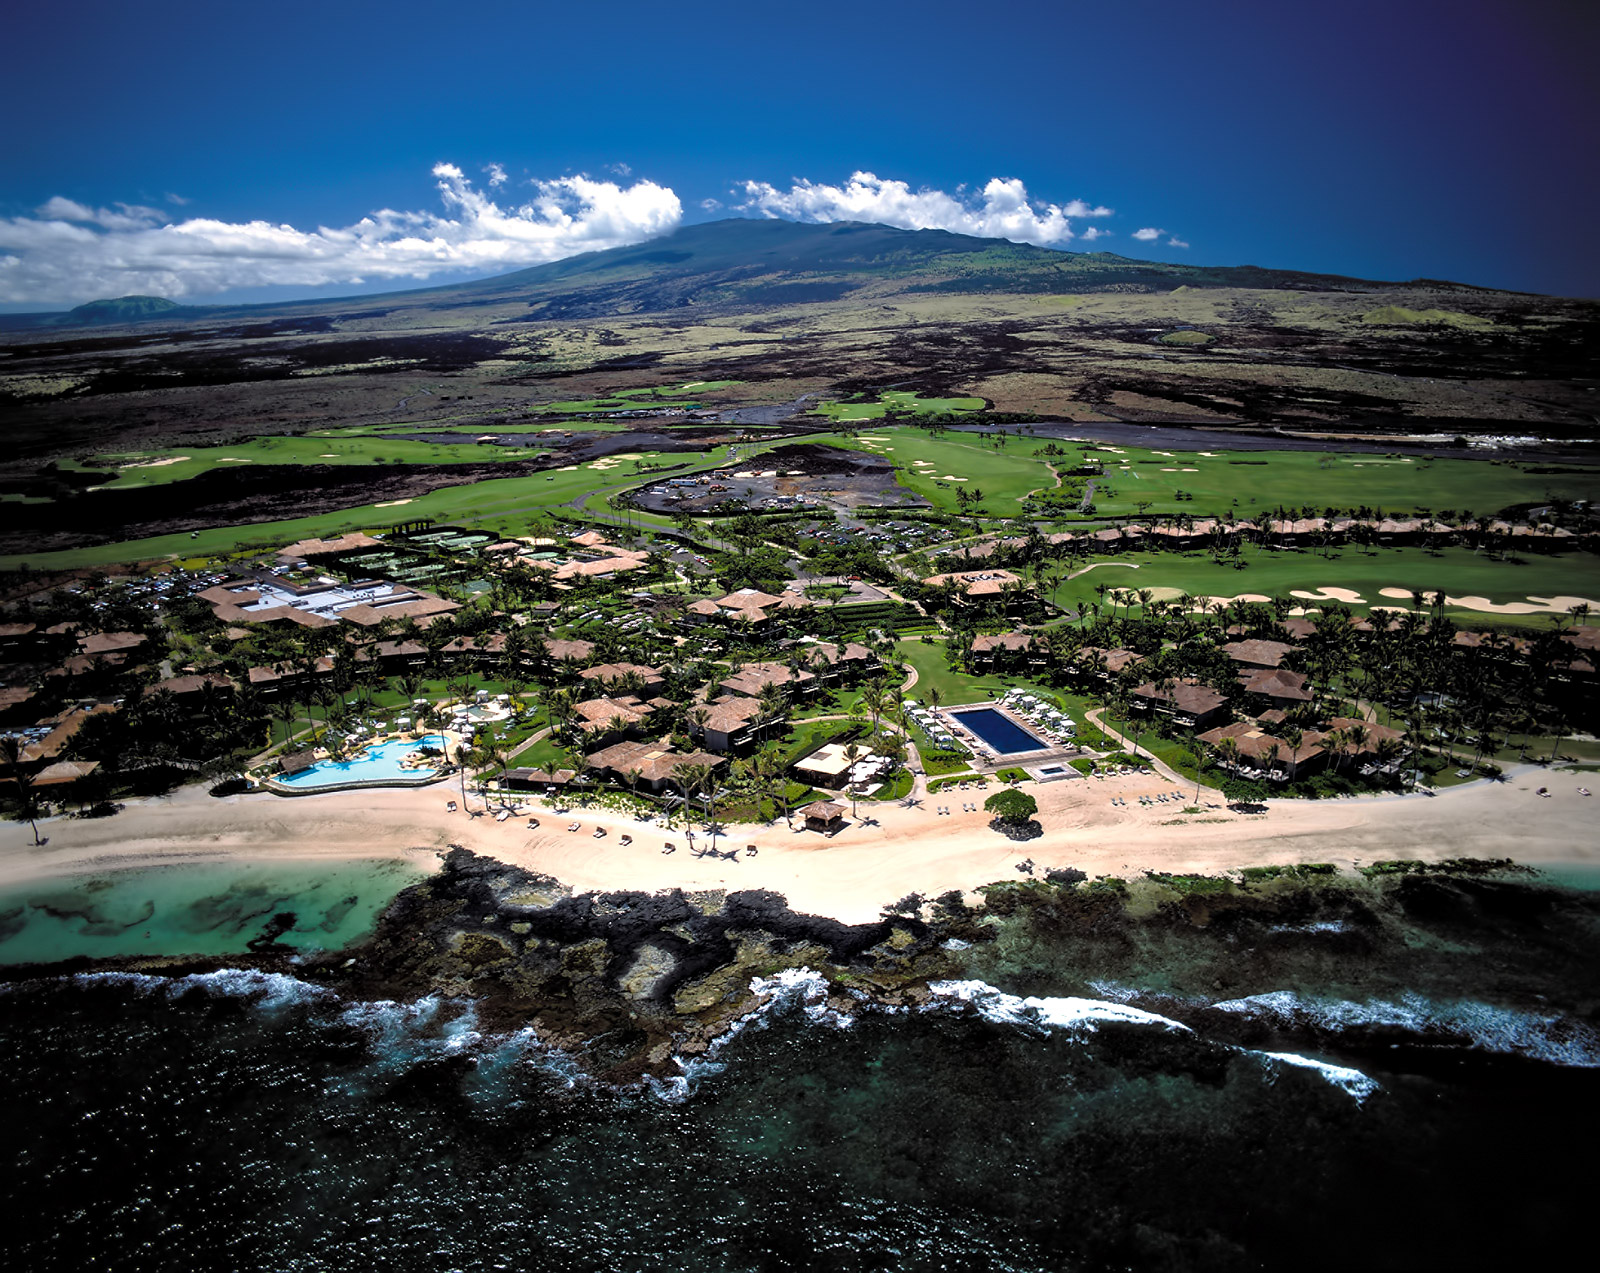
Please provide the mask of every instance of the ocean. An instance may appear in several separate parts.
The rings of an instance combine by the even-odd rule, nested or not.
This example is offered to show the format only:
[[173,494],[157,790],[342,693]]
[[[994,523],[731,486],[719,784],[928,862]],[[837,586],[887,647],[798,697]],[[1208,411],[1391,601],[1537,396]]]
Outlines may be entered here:
[[1236,957],[1251,975],[1221,989],[1215,942],[1189,949],[1168,929],[1085,966],[1082,946],[1030,916],[1012,916],[998,941],[950,952],[973,975],[935,980],[916,1004],[885,1004],[858,992],[859,1011],[838,1012],[838,986],[802,967],[756,977],[753,1004],[705,1050],[642,1082],[614,1088],[591,1079],[583,1058],[545,1046],[529,1029],[488,1028],[472,998],[357,999],[289,971],[226,969],[170,977],[123,971],[64,972],[0,986],[0,1077],[9,1124],[0,1251],[6,1268],[34,1270],[756,1270],[1373,1269],[1541,1267],[1578,1249],[1592,1183],[1583,1162],[1600,1126],[1600,1034],[1596,1023],[1594,894],[1507,883],[1469,893],[1475,913],[1419,913],[1386,968],[1352,955],[1341,922],[1313,918]]

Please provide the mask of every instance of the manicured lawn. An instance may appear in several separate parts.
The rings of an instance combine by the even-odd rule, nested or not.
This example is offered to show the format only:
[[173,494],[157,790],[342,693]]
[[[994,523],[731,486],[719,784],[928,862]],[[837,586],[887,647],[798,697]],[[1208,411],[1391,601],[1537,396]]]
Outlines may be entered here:
[[[1363,613],[1373,605],[1412,608],[1410,599],[1382,596],[1382,588],[1403,588],[1434,592],[1441,589],[1451,598],[1482,597],[1493,603],[1527,603],[1530,597],[1571,595],[1600,600],[1600,554],[1577,552],[1549,555],[1529,554],[1515,565],[1457,546],[1432,552],[1421,548],[1341,548],[1330,557],[1309,551],[1283,551],[1247,546],[1242,551],[1243,570],[1202,553],[1127,553],[1103,559],[1108,563],[1062,583],[1053,596],[1057,604],[1072,609],[1099,599],[1096,589],[1101,583],[1120,589],[1179,589],[1190,596],[1286,595],[1301,606],[1316,607],[1316,599],[1292,597],[1295,590],[1315,593],[1326,586],[1350,589],[1360,598],[1346,603]],[[1448,604],[1444,612],[1462,627],[1485,622],[1548,626],[1548,615],[1499,615]]]
[[1022,512],[1021,499],[1033,490],[1053,488],[1056,480],[1045,462],[1033,457],[1034,445],[1013,443],[1002,449],[972,440],[971,435],[945,434],[936,437],[916,428],[894,426],[871,432],[864,438],[841,434],[818,435],[808,441],[885,456],[897,464],[897,483],[923,497],[945,512],[957,511],[956,489],[981,490],[984,508],[993,516],[1016,516]]
[[220,447],[187,447],[179,449],[105,454],[94,459],[92,467],[118,466],[117,476],[97,489],[123,489],[166,485],[181,482],[214,469],[250,466],[460,464],[498,462],[528,459],[546,453],[549,448],[478,445],[464,439],[461,443],[446,444],[368,437],[258,437],[247,442]]
[[925,398],[906,391],[889,391],[881,394],[878,402],[858,403],[824,403],[813,412],[837,421],[857,421],[883,418],[888,408],[918,413],[973,412],[982,410],[985,405],[984,399],[969,397],[947,398]]
[[736,380],[696,381],[680,385],[625,389],[603,398],[563,401],[540,405],[532,409],[551,414],[567,414],[609,411],[637,410],[659,400],[672,400],[674,405],[691,406],[692,403],[676,401],[690,395],[713,391],[739,384]]
[[[592,500],[639,483],[627,461],[618,466],[596,469],[591,464],[523,477],[489,480],[437,490],[393,506],[366,505],[328,514],[204,530],[193,536],[183,533],[77,549],[18,554],[0,558],[0,569],[14,569],[25,562],[34,569],[71,569],[169,557],[211,557],[241,550],[267,549],[309,536],[330,536],[356,530],[379,531],[402,522],[430,518],[438,522],[493,529],[510,535],[525,534],[544,511],[590,495]],[[701,454],[696,468],[715,468],[725,460],[727,447],[714,447]],[[669,526],[668,518],[636,512],[630,516],[636,523],[652,526]]]
[[[1187,512],[1198,518],[1233,511],[1238,518],[1254,519],[1278,507],[1370,507],[1381,513],[1454,510],[1488,515],[1517,503],[1542,502],[1549,498],[1600,498],[1600,469],[1547,474],[1529,472],[1530,465],[1466,459],[1437,459],[1327,452],[1164,452],[1144,448],[1062,444],[1069,455],[1056,463],[1070,469],[1084,456],[1102,461],[1105,476],[1096,480],[1094,503],[1098,515],[1134,515],[1144,503],[1150,515]],[[1018,438],[998,454],[1004,457],[1026,457],[1046,444]],[[1179,490],[1194,498],[1177,500]]]

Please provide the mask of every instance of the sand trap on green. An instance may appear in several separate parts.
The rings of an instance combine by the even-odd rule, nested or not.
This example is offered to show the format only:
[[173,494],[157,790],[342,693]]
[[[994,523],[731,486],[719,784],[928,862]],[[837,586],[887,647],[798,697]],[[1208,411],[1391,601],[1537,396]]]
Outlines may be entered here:
[[1073,574],[1074,579],[1078,576],[1100,568],[1113,567],[1132,569],[1140,569],[1140,563],[1106,561],[1094,563],[1084,567]]
[[1225,605],[1237,603],[1265,603],[1270,602],[1271,598],[1265,594],[1255,593],[1242,593],[1232,597],[1208,596],[1195,597],[1195,601],[1213,604],[1220,603]]
[[1522,615],[1545,613],[1565,613],[1577,606],[1587,606],[1593,609],[1600,609],[1600,603],[1592,599],[1572,596],[1542,597],[1530,596],[1526,602],[1494,603],[1481,596],[1447,597],[1445,602],[1451,606],[1492,614]]
[[1378,590],[1380,595],[1388,598],[1406,600],[1412,599],[1414,595],[1413,590],[1405,588],[1393,587],[1384,587]]
[[395,500],[376,503],[372,507],[395,507],[411,503],[412,499],[410,497]]
[[1364,599],[1360,593],[1349,588],[1324,586],[1314,591],[1291,589],[1290,595],[1305,600],[1317,602],[1338,602],[1344,604],[1364,604]]
[[1180,599],[1187,595],[1181,588],[1168,586],[1156,586],[1145,589],[1122,587],[1112,589],[1110,594],[1125,602],[1139,602],[1141,593],[1148,592],[1152,601],[1170,601]]
[[967,477],[960,477],[946,473],[942,479],[945,480],[961,482],[965,482],[969,480]]
[[155,468],[164,467],[189,460],[190,456],[173,456],[151,460],[144,460],[127,462],[119,465],[119,469]]

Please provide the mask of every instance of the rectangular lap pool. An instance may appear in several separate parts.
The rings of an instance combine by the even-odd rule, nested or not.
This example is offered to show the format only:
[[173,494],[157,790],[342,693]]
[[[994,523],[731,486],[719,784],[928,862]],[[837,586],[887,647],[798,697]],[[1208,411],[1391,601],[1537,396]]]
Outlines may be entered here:
[[985,742],[998,754],[1004,755],[1046,749],[1049,745],[1022,728],[998,711],[990,708],[950,713],[954,719]]

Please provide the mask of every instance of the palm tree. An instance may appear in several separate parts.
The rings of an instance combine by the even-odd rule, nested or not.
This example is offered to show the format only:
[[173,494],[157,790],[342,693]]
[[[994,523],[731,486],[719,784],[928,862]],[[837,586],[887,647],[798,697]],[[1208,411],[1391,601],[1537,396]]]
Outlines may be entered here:
[[847,789],[851,800],[852,818],[856,817],[857,788],[854,781],[853,770],[862,753],[855,743],[851,742],[845,747],[844,755],[849,767],[847,771]]
[[18,736],[10,734],[0,735],[0,759],[11,771],[17,789],[19,804],[19,816],[27,820],[32,831],[34,845],[39,847],[43,842],[39,836],[37,825],[37,805],[30,776],[24,772],[22,760],[23,742]]

